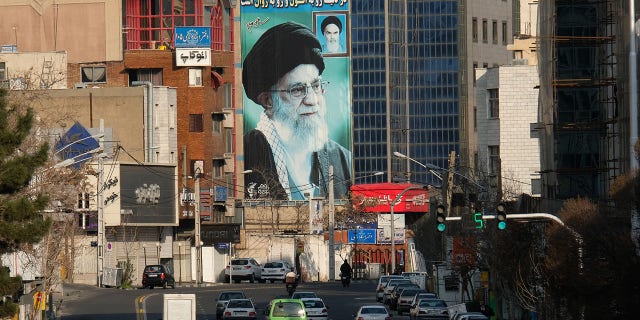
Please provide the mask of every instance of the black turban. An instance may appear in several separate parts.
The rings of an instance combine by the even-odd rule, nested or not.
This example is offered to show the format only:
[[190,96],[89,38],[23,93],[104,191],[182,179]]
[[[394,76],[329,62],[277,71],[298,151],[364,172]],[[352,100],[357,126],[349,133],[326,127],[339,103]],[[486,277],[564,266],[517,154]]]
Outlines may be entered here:
[[269,90],[283,76],[301,64],[315,64],[321,75],[325,67],[321,51],[321,45],[310,29],[303,25],[293,22],[285,22],[269,29],[260,37],[246,56],[243,65],[242,80],[246,95],[259,105],[258,95]]
[[324,34],[324,31],[327,25],[331,24],[335,24],[339,29],[339,32],[342,32],[342,22],[335,16],[328,16],[322,21],[321,26],[321,30]]

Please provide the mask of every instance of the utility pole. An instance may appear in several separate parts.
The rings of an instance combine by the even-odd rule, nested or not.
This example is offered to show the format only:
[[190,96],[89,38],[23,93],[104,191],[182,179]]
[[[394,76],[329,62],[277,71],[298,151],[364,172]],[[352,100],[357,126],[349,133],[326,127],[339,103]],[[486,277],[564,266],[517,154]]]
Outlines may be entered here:
[[[103,197],[104,187],[104,160],[101,155],[98,159],[98,170],[97,193],[98,226],[97,243],[97,283],[98,287],[102,287],[102,278],[104,267],[104,237],[105,233],[104,216],[104,201]],[[100,133],[99,144],[100,148],[104,148],[104,119],[100,119]]]
[[452,204],[452,199],[454,180],[455,158],[455,151],[451,151],[449,157],[449,165],[447,185],[446,203],[447,209],[446,207],[447,213],[447,214],[451,214]]
[[328,197],[329,205],[329,220],[328,224],[329,240],[329,273],[328,277],[329,281],[335,281],[335,244],[334,235],[335,213],[335,207],[334,184],[334,168],[331,164],[329,167],[329,193]]
[[195,193],[194,197],[195,203],[194,213],[195,223],[195,234],[196,260],[196,285],[199,285],[201,283],[202,275],[201,246],[201,230],[200,207],[200,170],[194,170],[195,177],[194,182],[194,187]]

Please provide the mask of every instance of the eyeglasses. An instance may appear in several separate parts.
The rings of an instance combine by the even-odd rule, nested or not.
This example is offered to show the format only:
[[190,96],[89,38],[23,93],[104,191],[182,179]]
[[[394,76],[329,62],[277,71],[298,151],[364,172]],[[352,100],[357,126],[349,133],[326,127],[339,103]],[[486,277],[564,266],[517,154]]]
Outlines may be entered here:
[[317,80],[309,85],[305,84],[299,84],[292,87],[288,89],[282,90],[270,90],[270,92],[286,92],[293,98],[301,99],[305,98],[308,94],[308,89],[310,88],[317,94],[324,94],[329,83],[329,81],[323,81]]

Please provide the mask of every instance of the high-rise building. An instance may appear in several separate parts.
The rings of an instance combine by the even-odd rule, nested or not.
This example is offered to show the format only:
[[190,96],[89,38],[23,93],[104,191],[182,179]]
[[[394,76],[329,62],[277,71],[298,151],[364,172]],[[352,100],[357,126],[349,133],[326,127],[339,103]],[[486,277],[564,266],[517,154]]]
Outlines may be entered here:
[[390,0],[386,1],[356,1],[351,4],[353,103],[353,150],[355,177],[374,171],[386,171],[390,181],[408,181],[436,185],[441,183],[438,177],[407,159],[393,158],[393,152],[399,152],[423,164],[431,164],[443,168],[448,168],[450,152],[455,151],[461,167],[473,167],[470,145],[476,142],[470,129],[473,122],[473,67],[494,67],[509,62],[506,45],[512,42],[512,18],[511,1],[463,1],[453,0],[431,1]]

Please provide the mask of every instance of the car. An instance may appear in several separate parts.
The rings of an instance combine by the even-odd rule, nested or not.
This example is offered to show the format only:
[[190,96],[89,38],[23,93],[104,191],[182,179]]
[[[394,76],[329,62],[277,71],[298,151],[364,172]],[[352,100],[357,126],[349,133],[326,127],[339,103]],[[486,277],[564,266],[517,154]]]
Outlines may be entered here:
[[156,286],[160,286],[166,289],[169,285],[171,288],[175,288],[175,280],[172,274],[166,266],[158,264],[159,265],[148,265],[144,267],[142,278],[142,284],[143,288],[150,287],[148,288],[152,289]]
[[415,289],[419,289],[421,288],[417,285],[413,283],[405,284],[407,283],[401,283],[403,284],[399,284],[393,288],[390,293],[390,296],[387,301],[389,306],[391,310],[396,310],[399,296],[403,290],[409,288]]
[[291,298],[293,299],[312,298],[318,298],[317,294],[314,292],[301,292],[295,291]]
[[391,320],[391,315],[388,310],[384,306],[378,305],[362,305],[354,315],[353,313],[354,320]]
[[399,279],[403,279],[403,277],[399,275],[382,275],[379,279],[378,283],[376,287],[376,300],[377,302],[381,302],[383,298],[384,290],[385,287],[389,280],[393,278]]
[[441,299],[421,299],[414,304],[409,311],[409,316],[411,320],[422,319],[438,319],[447,320],[449,319],[449,315],[446,302]]
[[464,312],[455,314],[453,319],[456,320],[488,320],[488,317],[483,314],[479,312]]
[[399,315],[401,315],[405,312],[409,311],[415,296],[420,293],[427,293],[427,291],[423,289],[413,288],[407,288],[402,290],[399,295],[397,299],[396,305],[396,309]]
[[321,298],[301,298],[304,305],[308,319],[321,320],[328,320],[328,307],[326,306]]
[[222,315],[222,320],[257,320],[257,315],[256,310],[252,300],[248,299],[230,299],[227,303]]
[[262,271],[262,266],[253,258],[236,258],[232,259],[230,265],[227,265],[225,269],[225,282],[230,282],[230,279],[237,283],[243,280],[249,280],[250,283],[254,283],[256,279],[260,282],[264,282],[261,277]]
[[274,261],[268,262],[262,266],[261,275],[261,279],[265,281],[269,281],[273,283],[277,281],[285,282],[285,275],[289,272],[294,271],[294,267],[288,262],[283,260],[278,260]]
[[301,299],[278,298],[272,300],[269,304],[266,314],[266,320],[307,320],[306,310],[305,309],[304,304]]
[[386,305],[390,304],[389,303],[390,295],[392,290],[399,284],[411,284],[413,283],[409,280],[405,278],[398,279],[392,278],[394,279],[389,279],[389,280],[385,286],[385,288],[383,294],[382,302]]
[[216,318],[221,319],[227,304],[230,300],[235,299],[246,299],[244,292],[240,291],[222,291],[219,295],[216,301]]
[[410,301],[410,306],[413,306],[418,300],[425,299],[438,299],[439,297],[434,293],[418,293],[413,297],[411,303]]

